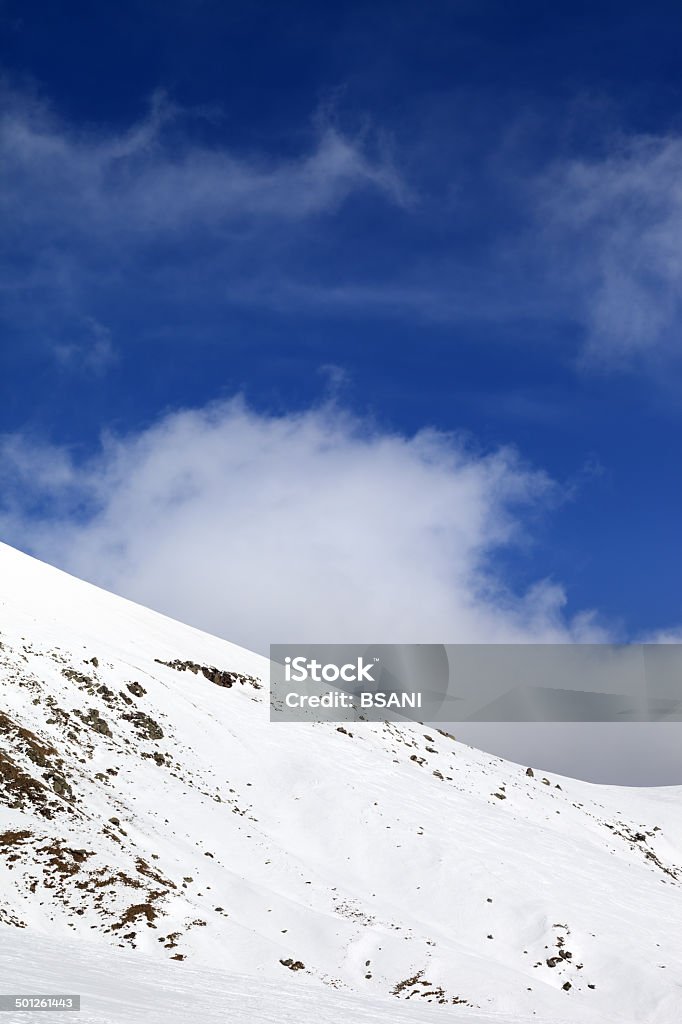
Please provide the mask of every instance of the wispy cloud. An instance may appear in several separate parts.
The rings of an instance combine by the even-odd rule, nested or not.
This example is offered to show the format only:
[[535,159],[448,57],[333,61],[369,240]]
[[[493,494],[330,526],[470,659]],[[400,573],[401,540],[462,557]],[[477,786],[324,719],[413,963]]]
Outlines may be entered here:
[[[365,132],[352,137],[342,132],[329,117],[314,118],[298,152],[283,154],[243,152],[215,131],[211,143],[197,141],[202,113],[182,111],[161,94],[154,97],[144,118],[124,129],[76,126],[58,117],[44,102],[5,90],[0,118],[0,281],[6,320],[43,339],[61,365],[101,370],[111,363],[112,350],[106,306],[119,306],[140,288],[163,299],[168,287],[158,280],[169,270],[182,272],[188,297],[199,279],[209,280],[217,298],[230,280],[266,262],[268,251],[286,252],[300,244],[300,227],[338,214],[347,198],[365,193],[400,208],[410,205],[411,195],[385,146]],[[89,342],[83,341],[84,325],[94,325]]]
[[573,315],[585,325],[588,335],[585,357],[588,362],[604,366],[631,366],[639,357],[656,358],[679,351],[682,334],[682,139],[677,135],[620,137],[602,157],[569,160],[558,164],[542,179],[539,210],[544,224],[543,242],[552,258],[555,287],[559,281],[573,303]]
[[289,158],[238,154],[225,145],[212,147],[191,141],[177,128],[183,112],[158,94],[144,119],[117,134],[108,129],[78,129],[56,118],[44,105],[17,97],[6,105],[0,121],[1,184],[4,211],[18,227],[40,227],[58,240],[88,236],[100,230],[135,236],[173,230],[186,225],[217,227],[255,217],[298,219],[336,208],[353,190],[374,188],[400,204],[408,202],[408,190],[386,154],[372,159],[359,138],[351,139],[329,123],[319,123],[308,150]]
[[117,355],[112,342],[111,333],[108,329],[92,317],[85,317],[80,325],[74,325],[68,339],[54,344],[54,353],[57,360],[64,367],[77,369],[97,375],[103,374],[116,361]]
[[[453,151],[442,168],[422,168],[423,182],[403,138],[398,161],[377,132],[345,133],[328,113],[312,120],[297,149],[246,151],[231,142],[228,130],[201,132],[202,111],[184,111],[160,93],[136,123],[115,130],[110,126],[76,126],[59,117],[42,101],[6,91],[0,121],[0,287],[6,320],[43,340],[61,366],[99,372],[112,364],[113,342],[103,334],[85,345],[82,325],[90,321],[118,337],[114,321],[122,300],[162,312],[170,295],[193,313],[206,307],[218,317],[225,306],[273,309],[288,314],[352,313],[432,324],[499,324],[501,337],[515,324],[528,324],[535,338],[550,324],[555,338],[570,336],[585,369],[651,363],[679,350],[682,283],[682,139],[675,135],[620,138],[605,143],[600,157],[571,157],[531,170],[511,146],[505,149],[506,162],[489,153],[486,174],[460,181]],[[348,220],[349,201],[360,198],[390,217],[369,228],[362,213]],[[494,195],[499,218],[488,214],[488,192]],[[411,166],[409,185],[399,167]],[[459,181],[458,203],[448,197]]]
[[20,437],[6,438],[0,450],[0,476],[4,498],[0,527],[5,538],[83,577],[260,651],[274,640],[422,642],[586,639],[602,636],[589,615],[567,620],[562,587],[541,579],[523,595],[510,593],[494,567],[498,550],[527,540],[526,517],[556,495],[556,488],[544,474],[524,465],[511,449],[480,455],[452,437],[427,430],[412,436],[384,432],[329,405],[300,414],[267,417],[237,401],[170,414],[142,433],[105,439],[99,453],[84,463],[63,449],[43,446]]

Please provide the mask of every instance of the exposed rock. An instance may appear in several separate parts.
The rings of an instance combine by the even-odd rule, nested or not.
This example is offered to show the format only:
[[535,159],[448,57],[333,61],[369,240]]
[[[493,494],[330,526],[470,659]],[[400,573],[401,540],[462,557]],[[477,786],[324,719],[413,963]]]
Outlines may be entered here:
[[60,809],[48,796],[48,791],[42,782],[38,781],[21,768],[10,756],[0,750],[0,803],[4,803],[11,809],[25,809],[28,805],[44,817],[51,818],[55,810]]
[[54,792],[63,799],[71,801],[73,798],[73,793],[71,787],[65,778],[60,774],[56,772],[49,772],[45,774],[44,778],[51,783]]
[[256,689],[262,689],[262,684],[256,677],[232,671],[221,670],[213,666],[202,665],[191,661],[184,661],[177,659],[167,662],[155,658],[156,662],[179,671],[189,671],[196,675],[200,673],[207,679],[217,685],[226,688],[230,688],[237,683],[241,685],[247,684]]
[[101,718],[97,710],[93,708],[84,713],[78,713],[85,724],[94,731],[100,734],[110,737],[111,733],[110,729],[106,721]]
[[291,957],[287,959],[280,959],[280,963],[284,966],[288,968],[293,971],[297,971],[305,969],[305,966],[303,962],[299,960],[294,961]]
[[142,738],[156,740],[162,739],[164,735],[162,728],[152,717],[142,712],[125,712],[121,717],[133,725],[138,735]]
[[62,668],[62,674],[68,679],[82,685],[91,684],[93,680],[91,676],[82,673],[72,668]]

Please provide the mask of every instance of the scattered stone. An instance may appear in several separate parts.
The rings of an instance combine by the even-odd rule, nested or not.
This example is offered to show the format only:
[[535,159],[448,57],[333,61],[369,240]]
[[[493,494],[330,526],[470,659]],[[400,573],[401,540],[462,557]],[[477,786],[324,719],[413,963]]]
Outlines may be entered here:
[[132,724],[136,731],[139,737],[145,739],[158,740],[163,738],[164,734],[163,730],[159,724],[150,716],[143,712],[139,711],[135,712],[126,712],[121,717]]
[[61,670],[64,677],[81,685],[87,685],[92,683],[92,677],[71,668],[65,668]]
[[305,969],[305,966],[301,960],[294,961],[291,957],[286,959],[280,959],[280,963],[292,971],[297,971]]
[[96,709],[90,709],[85,713],[78,713],[84,723],[90,727],[93,731],[106,736],[111,737],[111,731],[106,721],[102,719]]
[[44,777],[51,783],[54,792],[61,798],[69,801],[73,800],[73,794],[70,785],[62,775],[56,772],[47,772]]

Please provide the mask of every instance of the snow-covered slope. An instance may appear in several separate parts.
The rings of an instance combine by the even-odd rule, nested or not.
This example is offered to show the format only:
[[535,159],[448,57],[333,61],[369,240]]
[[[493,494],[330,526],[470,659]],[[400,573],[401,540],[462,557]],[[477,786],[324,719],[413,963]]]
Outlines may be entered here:
[[[429,727],[364,724],[345,731],[328,724],[269,724],[266,660],[94,588],[0,544],[0,963],[4,992],[81,990],[84,1021],[138,1021],[130,1006],[136,992],[167,1021],[189,1019],[186,1001],[199,986],[204,992],[200,1019],[246,1021],[417,1020],[635,1022],[662,1024],[682,1020],[682,789],[636,790],[593,786],[500,761]],[[29,948],[33,963],[19,967],[19,955]]]

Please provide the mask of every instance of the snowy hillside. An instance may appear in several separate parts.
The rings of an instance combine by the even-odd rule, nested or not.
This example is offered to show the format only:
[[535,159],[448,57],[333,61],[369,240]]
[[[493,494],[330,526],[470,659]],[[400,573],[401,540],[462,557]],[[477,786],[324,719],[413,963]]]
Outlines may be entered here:
[[[4,991],[81,992],[81,1021],[187,1020],[189,994],[201,988],[202,1020],[310,1022],[432,1020],[673,1024],[682,1016],[682,789],[624,790],[544,775],[466,747],[430,727],[364,724],[345,731],[329,724],[269,724],[266,660],[98,590],[0,544],[0,964]],[[130,1008],[138,995],[147,1007],[137,1017]]]

